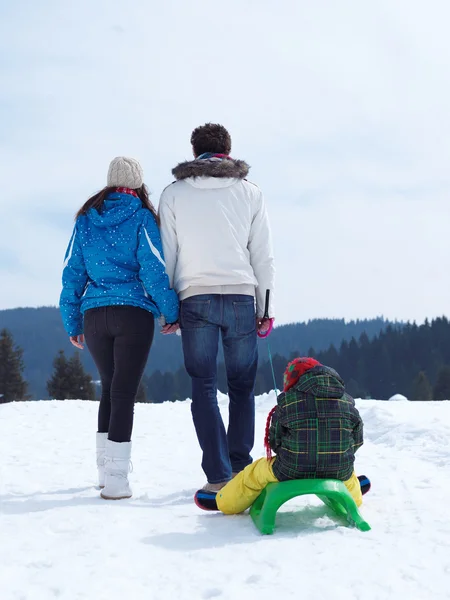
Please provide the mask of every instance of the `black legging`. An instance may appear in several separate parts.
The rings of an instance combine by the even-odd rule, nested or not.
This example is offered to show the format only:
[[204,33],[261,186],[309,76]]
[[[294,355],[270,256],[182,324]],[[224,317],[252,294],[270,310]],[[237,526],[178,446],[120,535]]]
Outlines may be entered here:
[[98,432],[108,433],[108,439],[117,442],[129,442],[131,438],[134,412],[134,403],[139,384],[142,377],[154,336],[154,318],[151,313],[143,309],[131,306],[109,306],[87,310],[84,316],[84,331],[86,343],[93,357],[101,378],[102,390],[98,418]]

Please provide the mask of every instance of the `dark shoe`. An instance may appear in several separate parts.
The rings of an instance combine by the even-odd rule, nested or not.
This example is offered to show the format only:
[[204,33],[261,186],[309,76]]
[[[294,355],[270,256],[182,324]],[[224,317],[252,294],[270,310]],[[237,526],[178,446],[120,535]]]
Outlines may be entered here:
[[357,477],[360,483],[361,491],[362,495],[366,494],[369,491],[371,487],[371,483],[367,476],[363,475]]
[[217,511],[219,510],[217,506],[216,499],[216,492],[208,491],[201,489],[196,492],[194,496],[194,502],[200,509],[208,511]]
[[219,491],[228,483],[228,481],[224,481],[222,482],[213,484],[208,482],[203,486],[202,491],[209,492],[217,493]]

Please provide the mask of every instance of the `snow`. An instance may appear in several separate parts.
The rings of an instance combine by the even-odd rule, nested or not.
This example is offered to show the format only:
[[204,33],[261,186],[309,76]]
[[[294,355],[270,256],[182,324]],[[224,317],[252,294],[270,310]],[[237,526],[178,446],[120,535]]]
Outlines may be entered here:
[[400,394],[395,394],[388,400],[391,401],[407,401],[408,399],[404,395]]
[[[357,402],[365,423],[365,446],[358,452],[357,471],[371,477],[373,485],[362,510],[373,530],[365,534],[336,521],[316,497],[295,498],[281,509],[274,536],[260,536],[247,514],[229,517],[199,511],[191,499],[196,488],[203,483],[199,450],[191,421],[190,402],[136,406],[132,483],[135,495],[130,501],[104,502],[95,488],[94,446],[97,404],[83,401],[18,403],[0,406],[0,600],[199,600],[215,598],[222,600],[265,600],[299,598],[306,600],[383,600],[403,598],[422,600],[450,598],[450,521],[447,508],[450,495],[450,402],[391,403],[372,401]],[[276,400],[273,394],[258,398],[256,457],[263,455],[264,418]],[[221,406],[225,411],[227,398],[221,397]]]

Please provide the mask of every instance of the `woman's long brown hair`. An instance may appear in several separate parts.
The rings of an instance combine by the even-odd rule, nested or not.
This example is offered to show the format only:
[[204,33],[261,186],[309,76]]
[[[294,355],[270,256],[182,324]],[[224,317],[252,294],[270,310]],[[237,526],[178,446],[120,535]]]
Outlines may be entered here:
[[[106,187],[91,197],[90,197],[80,209],[75,216],[76,220],[79,216],[84,215],[92,208],[99,210],[101,209],[105,200],[109,194],[115,192],[117,188],[115,187]],[[155,208],[150,200],[147,187],[144,183],[140,188],[134,190],[141,201],[144,208],[148,209],[153,215],[159,227],[160,224],[159,217]]]

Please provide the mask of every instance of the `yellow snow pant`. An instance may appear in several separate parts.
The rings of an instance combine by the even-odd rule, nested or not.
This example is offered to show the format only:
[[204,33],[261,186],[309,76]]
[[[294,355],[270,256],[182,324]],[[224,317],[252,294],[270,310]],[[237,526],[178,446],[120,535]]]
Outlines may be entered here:
[[[269,460],[262,458],[249,465],[229,482],[226,486],[219,491],[216,498],[218,507],[220,511],[226,514],[237,514],[242,512],[251,506],[264,488],[270,483],[277,483],[278,481],[273,472],[272,466],[276,458]],[[359,481],[354,472],[350,479],[344,482],[358,507],[362,504],[362,496]]]

